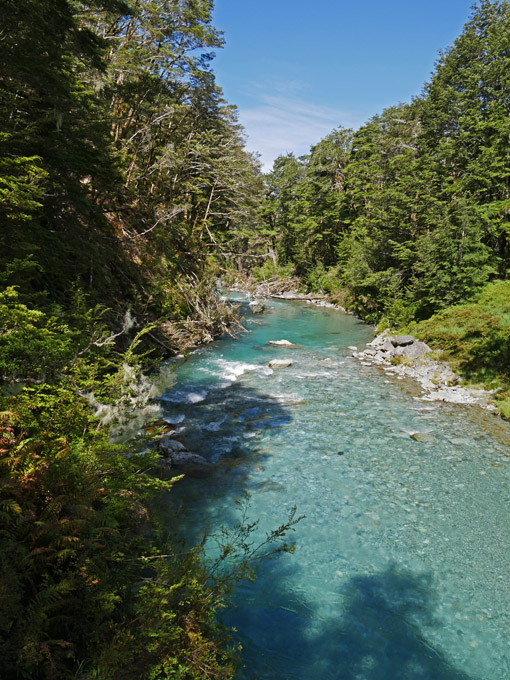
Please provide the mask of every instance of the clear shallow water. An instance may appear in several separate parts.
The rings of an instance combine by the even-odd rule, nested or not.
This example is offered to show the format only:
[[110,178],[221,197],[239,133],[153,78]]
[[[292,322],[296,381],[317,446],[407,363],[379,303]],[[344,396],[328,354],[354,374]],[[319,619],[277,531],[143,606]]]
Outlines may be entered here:
[[[247,319],[248,332],[237,341],[223,340],[195,353],[177,372],[177,384],[163,396],[162,404],[168,416],[183,418],[181,436],[188,446],[217,464],[212,477],[180,481],[171,495],[169,522],[175,523],[173,503],[183,500],[189,536],[201,537],[205,531],[237,521],[234,501],[245,490],[250,494],[249,519],[260,519],[260,536],[284,522],[292,505],[307,517],[295,527],[296,552],[262,564],[255,582],[240,585],[235,595],[235,605],[224,614],[225,623],[237,629],[245,666],[239,677],[243,680],[508,680],[510,676],[510,427],[475,408],[429,404],[418,399],[414,386],[392,380],[376,367],[363,367],[350,356],[349,344],[362,346],[373,337],[370,329],[352,317],[301,303],[274,302],[268,312]],[[271,371],[267,363],[273,358],[292,358],[293,366]],[[267,341],[283,339],[299,344],[295,350],[268,346]],[[426,443],[410,439],[411,432],[430,433]]]

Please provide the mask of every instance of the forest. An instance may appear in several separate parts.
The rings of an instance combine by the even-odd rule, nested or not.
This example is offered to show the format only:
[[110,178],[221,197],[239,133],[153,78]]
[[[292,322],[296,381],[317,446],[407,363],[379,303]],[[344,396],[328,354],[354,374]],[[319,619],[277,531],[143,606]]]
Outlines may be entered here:
[[465,378],[496,389],[500,409],[510,417],[510,316],[509,258],[510,254],[510,7],[508,2],[483,1],[476,7],[462,34],[440,55],[430,81],[425,84],[421,95],[410,103],[398,104],[375,116],[356,131],[337,128],[311,148],[309,155],[297,158],[292,155],[278,157],[266,180],[266,200],[263,208],[266,233],[278,255],[280,266],[299,275],[309,289],[327,291],[366,321],[385,327],[406,328],[434,346],[441,347]]
[[510,418],[510,4],[481,0],[454,45],[443,52],[420,97],[377,114],[357,131],[339,128],[313,146],[307,156],[282,155],[265,176],[255,155],[247,154],[235,107],[225,102],[212,70],[214,50],[223,47],[223,35],[212,25],[212,0],[4,0],[0,18],[0,677],[4,678],[230,678],[235,674],[236,649],[215,616],[247,562],[212,579],[199,550],[184,550],[162,530],[152,503],[173,485],[154,474],[157,455],[154,449],[135,457],[125,454],[130,445],[116,435],[127,427],[134,408],[149,407],[155,393],[152,380],[162,359],[231,331],[239,321],[218,293],[218,281],[298,278],[303,290],[324,292],[369,323],[407,330],[442,350],[464,379],[493,389],[502,414]]

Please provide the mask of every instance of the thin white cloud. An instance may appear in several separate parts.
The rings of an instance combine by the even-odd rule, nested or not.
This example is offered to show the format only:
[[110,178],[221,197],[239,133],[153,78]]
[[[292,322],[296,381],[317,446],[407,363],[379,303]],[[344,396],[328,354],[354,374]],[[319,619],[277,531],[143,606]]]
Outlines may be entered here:
[[337,110],[330,107],[315,105],[300,99],[274,95],[263,94],[259,98],[260,103],[252,107],[239,109],[239,119],[246,131],[248,151],[259,153],[264,172],[270,170],[274,160],[277,156],[291,152],[298,156],[308,153],[311,145],[315,144],[338,126],[357,128],[363,122],[355,113]]

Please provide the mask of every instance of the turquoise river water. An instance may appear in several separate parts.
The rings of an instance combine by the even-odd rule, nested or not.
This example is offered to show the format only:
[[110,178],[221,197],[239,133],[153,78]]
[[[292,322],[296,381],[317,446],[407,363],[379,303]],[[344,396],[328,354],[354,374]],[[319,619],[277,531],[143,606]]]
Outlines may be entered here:
[[[181,437],[188,447],[216,463],[213,474],[203,479],[187,478],[176,485],[168,508],[169,524],[175,524],[175,503],[182,501],[188,534],[193,537],[239,520],[234,500],[249,492],[248,519],[259,520],[259,537],[284,522],[292,505],[305,517],[295,528],[296,551],[260,564],[255,581],[238,585],[233,604],[222,616],[242,644],[244,667],[238,678],[245,680],[509,680],[510,676],[510,426],[478,408],[422,402],[417,389],[351,357],[350,345],[365,346],[373,331],[354,317],[304,303],[272,301],[264,314],[245,318],[248,331],[237,340],[223,339],[196,352],[177,369],[177,383],[162,396],[162,407],[169,419],[181,421]],[[267,363],[276,357],[294,360],[289,368],[271,370]],[[283,339],[300,345],[293,349],[268,346],[267,341]],[[409,437],[413,432],[428,433],[425,442]]]

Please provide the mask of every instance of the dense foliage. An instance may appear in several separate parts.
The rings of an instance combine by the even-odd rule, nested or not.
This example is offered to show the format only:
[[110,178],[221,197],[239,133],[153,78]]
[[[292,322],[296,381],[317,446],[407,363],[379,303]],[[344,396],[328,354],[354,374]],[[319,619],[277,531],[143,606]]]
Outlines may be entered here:
[[208,0],[4,0],[0,14],[0,677],[5,678],[228,678],[234,672],[229,647],[214,615],[226,588],[225,578],[213,583],[198,554],[162,538],[150,509],[154,498],[171,487],[154,475],[157,459],[154,453],[131,457],[110,442],[110,433],[127,427],[134,410],[150,409],[152,386],[140,371],[157,361],[154,349],[168,351],[213,335],[227,326],[229,313],[213,290],[223,251],[242,251],[257,213],[257,198],[262,188],[257,162],[246,153],[234,110],[224,102],[210,69],[211,50],[222,45],[222,35],[211,25],[212,1]]
[[267,180],[266,226],[280,264],[299,274],[309,287],[337,293],[343,304],[369,321],[398,326],[425,319],[438,312],[470,299],[491,281],[508,278],[510,246],[510,4],[506,1],[480,0],[459,38],[438,59],[434,73],[419,97],[409,104],[396,105],[374,117],[354,133],[340,128],[312,147],[309,154],[298,159],[291,155],[278,158]]
[[267,179],[268,203],[266,220],[277,236],[277,250],[281,263],[293,263],[297,272],[313,284],[328,288],[333,283],[347,291],[347,303],[369,321],[386,318],[391,324],[426,318],[434,312],[466,299],[492,278],[506,278],[509,263],[510,197],[509,95],[510,89],[510,7],[508,2],[481,1],[459,39],[439,57],[434,74],[421,95],[410,104],[397,105],[372,118],[356,132],[336,130],[312,148],[309,155],[297,159],[291,155],[279,158]]

